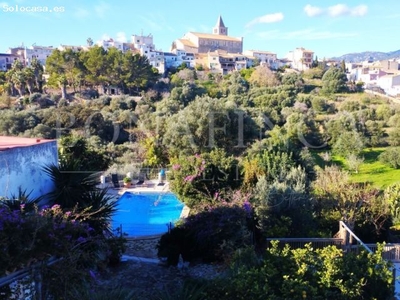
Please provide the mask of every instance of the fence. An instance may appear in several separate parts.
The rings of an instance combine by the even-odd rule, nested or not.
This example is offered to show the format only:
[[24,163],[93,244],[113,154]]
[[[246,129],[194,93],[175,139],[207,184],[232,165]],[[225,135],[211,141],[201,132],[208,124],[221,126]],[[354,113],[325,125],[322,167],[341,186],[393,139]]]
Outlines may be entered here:
[[[10,291],[12,295],[11,299],[33,299],[42,300],[42,275],[41,271],[44,266],[50,266],[60,261],[62,258],[50,258],[48,261],[36,263],[30,266],[0,278],[0,288],[8,285],[10,287]],[[4,296],[0,294],[0,297]]]
[[305,245],[311,243],[312,247],[315,248],[322,248],[333,245],[338,247],[341,248],[343,240],[340,238],[267,238],[268,246],[270,245],[271,241],[275,241],[275,240],[280,242],[279,244],[282,248],[284,245],[288,245],[293,249],[303,248]]
[[[370,253],[375,253],[378,247],[376,244],[366,244],[362,242],[344,222],[340,221],[339,224],[339,231],[338,238],[268,238],[267,241],[268,245],[270,245],[271,241],[276,240],[280,242],[280,246],[282,247],[287,244],[293,249],[302,248],[307,244],[311,243],[313,248],[321,248],[332,245],[336,246],[346,252],[356,252],[360,250],[360,249],[364,249]],[[383,255],[383,258],[391,261],[395,263],[400,263],[400,244],[385,244],[382,255]]]

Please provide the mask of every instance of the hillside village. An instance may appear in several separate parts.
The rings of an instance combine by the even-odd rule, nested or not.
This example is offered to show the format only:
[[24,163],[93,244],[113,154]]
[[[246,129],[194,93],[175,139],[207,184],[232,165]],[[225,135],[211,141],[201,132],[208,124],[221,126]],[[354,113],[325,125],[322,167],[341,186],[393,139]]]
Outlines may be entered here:
[[[211,33],[187,32],[184,36],[173,41],[169,52],[157,50],[152,34],[146,35],[132,35],[130,43],[119,42],[111,38],[107,40],[100,40],[96,44],[107,50],[113,47],[125,53],[130,51],[134,54],[138,53],[147,58],[151,66],[157,69],[159,73],[164,75],[172,68],[177,68],[183,65],[187,67],[225,75],[233,71],[239,71],[257,65],[263,65],[275,70],[285,66],[301,72],[312,67],[313,62],[318,59],[314,52],[301,47],[292,50],[283,58],[278,58],[277,54],[264,50],[244,50],[244,39],[240,37],[235,37],[228,35],[228,28],[220,15]],[[363,82],[365,88],[377,90],[392,96],[400,95],[400,79],[399,62],[393,58],[389,60],[375,61],[370,60],[356,63],[346,63],[347,79],[355,82]],[[6,71],[10,69],[14,60],[20,60],[25,66],[29,66],[34,57],[45,67],[47,57],[56,49],[62,51],[69,49],[76,51],[86,51],[94,45],[93,41],[89,38],[85,46],[62,45],[58,47],[33,45],[29,47],[22,46],[8,49],[6,53],[0,53],[0,71]],[[324,59],[323,62],[327,65],[339,63],[337,61]]]
[[394,299],[400,295],[400,101],[387,95],[399,95],[399,62],[395,58],[346,63],[343,59],[319,59],[314,51],[300,47],[292,50],[284,58],[265,50],[245,50],[244,38],[231,36],[220,15],[211,33],[189,32],[172,42],[170,52],[158,51],[152,35],[132,35],[131,43],[121,43],[113,39],[94,41],[88,37],[86,46],[32,47],[11,48],[0,57],[0,87],[0,263],[0,299],[83,299],[158,300],[181,299],[201,300],[286,299]]

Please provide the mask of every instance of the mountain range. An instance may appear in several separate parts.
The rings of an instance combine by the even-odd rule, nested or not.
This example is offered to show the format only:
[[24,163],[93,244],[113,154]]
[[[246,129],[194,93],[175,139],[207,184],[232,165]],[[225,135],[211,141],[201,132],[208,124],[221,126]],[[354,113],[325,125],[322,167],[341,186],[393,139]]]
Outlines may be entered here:
[[400,58],[400,50],[399,50],[388,52],[368,51],[356,53],[350,53],[342,55],[342,56],[330,58],[333,60],[341,61],[343,60],[346,62],[360,62],[370,60],[368,61],[373,61],[391,59],[395,59]]

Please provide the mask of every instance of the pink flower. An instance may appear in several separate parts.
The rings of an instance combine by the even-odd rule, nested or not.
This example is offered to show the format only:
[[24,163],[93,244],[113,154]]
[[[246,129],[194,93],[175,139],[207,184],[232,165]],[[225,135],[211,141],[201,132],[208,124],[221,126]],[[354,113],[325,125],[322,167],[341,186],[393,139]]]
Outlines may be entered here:
[[181,167],[182,166],[178,164],[174,164],[172,167],[173,170],[179,170]]
[[196,177],[196,175],[189,175],[185,177],[184,180],[186,182],[192,182]]
[[60,205],[56,204],[52,206],[51,209],[54,210],[61,208],[60,207]]

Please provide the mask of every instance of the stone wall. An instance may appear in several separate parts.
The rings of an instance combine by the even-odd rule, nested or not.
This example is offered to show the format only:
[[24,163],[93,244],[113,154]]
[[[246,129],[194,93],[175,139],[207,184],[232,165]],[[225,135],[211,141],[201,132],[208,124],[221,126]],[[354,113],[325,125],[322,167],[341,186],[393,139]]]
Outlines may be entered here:
[[38,197],[51,191],[54,187],[53,183],[48,176],[43,170],[43,167],[50,164],[58,164],[57,141],[49,141],[49,142],[28,146],[12,148],[0,151],[0,197],[10,197],[13,195],[18,195],[19,188],[26,191],[27,193],[31,193],[30,198]]

